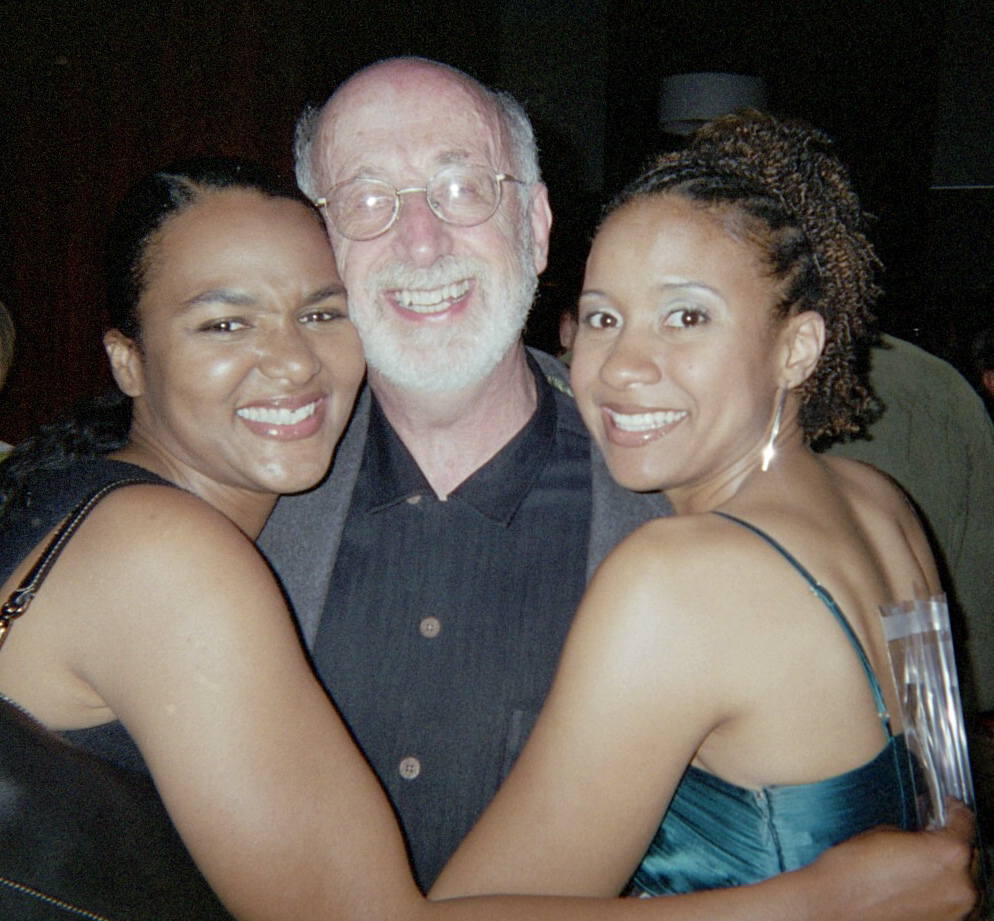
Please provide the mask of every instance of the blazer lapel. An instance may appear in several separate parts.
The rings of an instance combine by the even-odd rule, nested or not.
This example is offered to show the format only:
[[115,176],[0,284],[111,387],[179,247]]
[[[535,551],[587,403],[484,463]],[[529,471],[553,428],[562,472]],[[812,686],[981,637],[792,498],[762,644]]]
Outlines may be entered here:
[[370,395],[368,387],[364,387],[348,428],[338,448],[330,473],[320,485],[305,493],[283,497],[279,500],[258,541],[259,547],[277,573],[299,625],[306,647],[312,648],[320,623],[341,538],[362,460],[370,412]]

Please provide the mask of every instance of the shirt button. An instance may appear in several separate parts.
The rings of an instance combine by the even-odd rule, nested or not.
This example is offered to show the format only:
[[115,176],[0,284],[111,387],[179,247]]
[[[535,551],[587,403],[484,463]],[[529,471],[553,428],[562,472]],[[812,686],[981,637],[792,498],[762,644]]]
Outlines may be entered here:
[[419,626],[419,630],[422,636],[429,639],[434,638],[439,634],[441,628],[441,624],[438,618],[429,615],[421,620]]
[[411,756],[407,756],[400,761],[399,768],[400,776],[406,780],[413,780],[418,777],[421,771],[421,764],[418,758]]
[[411,505],[415,505],[419,504],[422,500],[422,495],[418,494],[407,497],[405,501]]

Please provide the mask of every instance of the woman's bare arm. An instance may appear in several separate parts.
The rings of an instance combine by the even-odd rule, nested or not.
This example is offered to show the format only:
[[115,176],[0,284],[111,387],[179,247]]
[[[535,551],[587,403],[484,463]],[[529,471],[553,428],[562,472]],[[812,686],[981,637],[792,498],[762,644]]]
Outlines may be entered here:
[[[749,660],[748,639],[708,608],[714,588],[697,579],[692,613],[670,611],[659,600],[687,593],[660,590],[659,581],[671,587],[694,565],[671,546],[665,563],[655,561],[652,545],[635,537],[599,571],[575,621],[550,698],[515,770],[432,889],[431,898],[490,892],[579,893],[592,896],[616,894],[637,865],[683,770],[709,728],[736,717],[735,687],[723,677],[736,668],[734,661],[722,663],[722,647],[730,646]],[[716,917],[722,903],[738,918],[755,899],[769,918],[775,918],[777,906],[786,906],[786,917],[907,917],[910,910],[926,915],[936,907],[921,877],[903,872],[936,842],[888,830],[835,850],[811,868],[721,896],[710,892]],[[918,871],[947,873],[949,892],[962,892],[964,864],[922,865]],[[908,853],[907,863],[888,862],[889,850]],[[836,878],[833,885],[823,886],[825,876]],[[663,728],[649,720],[656,713]]]
[[943,907],[935,892],[920,893],[915,908],[928,904],[933,913],[886,914],[873,905],[881,884],[849,880],[847,901],[856,914],[807,914],[835,892],[848,873],[845,860],[825,865],[781,878],[776,886],[669,899],[627,900],[480,898],[428,904],[415,889],[394,815],[381,789],[311,673],[277,587],[252,545],[225,519],[191,497],[152,487],[135,487],[110,497],[72,541],[46,587],[48,607],[94,615],[76,634],[73,665],[128,728],[142,749],[173,819],[206,876],[235,915],[245,921],[325,919],[453,919],[592,919],[738,919],[867,917],[876,921],[955,919],[957,898],[963,902],[962,870],[938,872],[966,849],[951,836],[897,836],[884,845],[868,842],[854,864],[891,866],[896,857],[949,892]]

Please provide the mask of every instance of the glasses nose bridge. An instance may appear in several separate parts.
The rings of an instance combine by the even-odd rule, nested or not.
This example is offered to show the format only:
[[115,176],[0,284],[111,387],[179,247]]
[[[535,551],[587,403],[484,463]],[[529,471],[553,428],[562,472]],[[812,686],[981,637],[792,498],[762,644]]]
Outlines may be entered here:
[[393,215],[390,222],[383,232],[387,230],[400,219],[404,201],[403,196],[414,193],[424,193],[426,204],[436,218],[445,223],[452,223],[436,206],[429,191],[433,180],[429,180],[425,186],[416,187],[412,186],[394,189],[395,197],[395,206]]

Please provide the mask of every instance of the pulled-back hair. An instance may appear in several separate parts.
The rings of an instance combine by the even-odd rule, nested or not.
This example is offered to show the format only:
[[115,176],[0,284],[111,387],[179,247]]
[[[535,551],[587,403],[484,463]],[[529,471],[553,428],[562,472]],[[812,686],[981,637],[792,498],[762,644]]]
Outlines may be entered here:
[[105,252],[105,270],[108,312],[111,326],[140,343],[140,326],[138,307],[145,288],[153,245],[165,222],[199,201],[207,194],[228,189],[244,189],[274,198],[288,198],[312,206],[288,179],[260,165],[237,158],[199,158],[180,162],[146,177],[131,188],[118,207],[108,233]]
[[774,279],[781,281],[784,293],[774,312],[774,322],[810,309],[823,316],[826,328],[825,348],[816,369],[798,391],[801,399],[800,422],[808,442],[821,444],[863,432],[878,410],[865,378],[865,355],[876,337],[872,311],[879,290],[874,277],[880,263],[864,233],[865,218],[847,170],[831,150],[831,140],[824,134],[798,122],[779,121],[756,110],[716,119],[699,129],[686,149],[660,156],[652,167],[622,191],[606,208],[605,218],[629,203],[669,193],[690,200],[713,212],[728,232],[756,247]]
[[[106,239],[105,256],[106,300],[110,326],[142,346],[140,307],[157,241],[165,223],[208,195],[228,189],[244,189],[272,198],[285,198],[302,203],[315,212],[315,221],[321,221],[318,213],[290,180],[267,168],[240,158],[197,158],[178,162],[143,178],[129,190],[117,208]],[[8,495],[32,470],[63,468],[77,459],[107,453],[125,446],[131,427],[131,399],[116,388],[110,393],[87,402],[68,418],[40,429],[36,435],[16,448],[0,468],[0,491]]]

